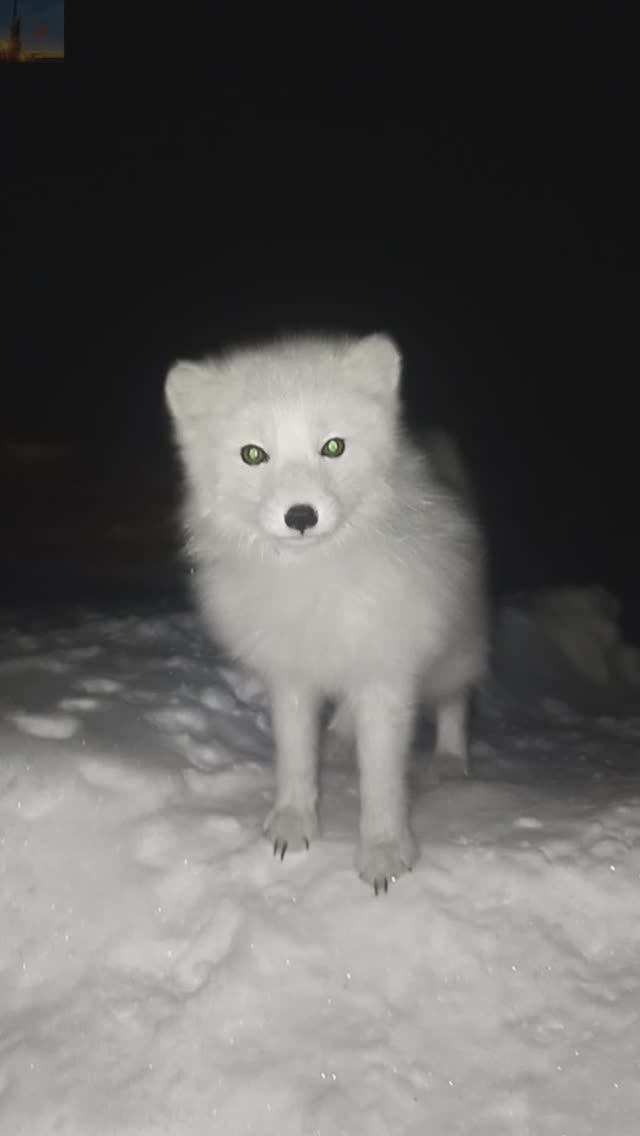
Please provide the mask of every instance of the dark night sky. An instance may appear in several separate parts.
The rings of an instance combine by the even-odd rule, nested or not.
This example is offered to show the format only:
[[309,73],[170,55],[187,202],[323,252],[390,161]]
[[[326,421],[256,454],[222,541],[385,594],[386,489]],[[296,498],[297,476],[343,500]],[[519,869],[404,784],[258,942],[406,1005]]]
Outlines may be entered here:
[[506,86],[472,77],[441,96],[382,119],[372,98],[369,114],[347,115],[344,99],[305,119],[291,100],[277,119],[241,104],[231,74],[210,91],[209,102],[157,107],[152,99],[92,109],[90,131],[82,124],[82,101],[55,77],[38,78],[39,96],[12,118],[9,177],[3,183],[3,276],[11,291],[5,327],[0,457],[4,469],[3,584],[6,602],[53,593],[51,564],[75,561],[72,592],[91,592],[91,562],[110,563],[114,580],[139,560],[138,587],[166,561],[165,521],[176,492],[162,405],[163,374],[172,360],[236,339],[303,325],[392,331],[406,352],[409,414],[414,422],[439,421],[456,430],[473,467],[490,533],[497,586],[601,581],[623,594],[631,626],[639,633],[637,523],[638,451],[635,235],[636,199],[631,82],[615,58],[601,58],[599,66],[563,67],[539,81]]

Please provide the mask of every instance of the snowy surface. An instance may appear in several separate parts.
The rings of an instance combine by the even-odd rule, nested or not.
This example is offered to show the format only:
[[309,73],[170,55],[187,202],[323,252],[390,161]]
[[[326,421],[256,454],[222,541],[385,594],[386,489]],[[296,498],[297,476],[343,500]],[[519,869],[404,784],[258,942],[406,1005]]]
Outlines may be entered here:
[[334,765],[324,769],[323,836],[306,854],[275,859],[259,833],[272,791],[268,713],[260,686],[218,657],[191,614],[111,616],[93,613],[24,623],[6,617],[0,629],[0,1133],[4,1136],[160,1136],[245,1136],[456,1136],[630,1136],[640,1131],[640,670],[637,653],[620,643],[615,605],[604,594],[572,592],[521,598],[501,611],[494,677],[484,690],[474,730],[474,781],[425,789],[430,736],[425,726],[415,751],[415,829],[423,850],[418,867],[377,900],[352,871],[357,811],[354,770]]

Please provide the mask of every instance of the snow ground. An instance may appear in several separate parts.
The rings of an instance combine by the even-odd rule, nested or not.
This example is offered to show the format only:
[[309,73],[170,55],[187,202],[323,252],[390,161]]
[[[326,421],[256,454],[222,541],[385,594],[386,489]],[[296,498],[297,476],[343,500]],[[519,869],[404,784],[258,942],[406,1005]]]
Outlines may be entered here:
[[569,592],[517,598],[500,613],[495,672],[480,701],[473,746],[475,780],[427,790],[423,783],[430,742],[426,728],[416,744],[414,826],[423,850],[417,869],[377,900],[352,871],[357,811],[354,771],[334,763],[323,772],[323,836],[308,853],[277,860],[259,834],[272,789],[268,714],[260,686],[215,655],[191,614],[119,616],[87,613],[0,626],[0,1133],[4,1136],[201,1136],[457,1136],[630,1136],[640,1130],[640,667],[637,653],[620,643],[615,605],[602,593]]

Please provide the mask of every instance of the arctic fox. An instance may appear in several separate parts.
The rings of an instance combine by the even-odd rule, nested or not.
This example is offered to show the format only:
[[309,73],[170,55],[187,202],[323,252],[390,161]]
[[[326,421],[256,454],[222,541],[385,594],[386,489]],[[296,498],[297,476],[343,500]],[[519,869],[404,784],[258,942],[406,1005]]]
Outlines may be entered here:
[[461,490],[466,481],[453,446],[441,437],[435,461],[413,447],[400,426],[401,353],[389,336],[378,334],[361,338],[304,336],[193,363],[178,362],[168,374],[166,393],[186,474],[185,518],[196,560],[195,587],[203,615],[217,639],[242,663],[262,675],[269,689],[275,742],[276,786],[274,806],[264,825],[276,853],[300,850],[317,834],[317,771],[319,723],[324,702],[337,703],[332,736],[356,743],[360,786],[360,836],[355,867],[377,893],[414,864],[418,851],[409,827],[406,769],[418,704],[424,699],[435,710],[436,740],[432,777],[468,774],[467,713],[469,695],[486,670],[488,650],[483,541]]

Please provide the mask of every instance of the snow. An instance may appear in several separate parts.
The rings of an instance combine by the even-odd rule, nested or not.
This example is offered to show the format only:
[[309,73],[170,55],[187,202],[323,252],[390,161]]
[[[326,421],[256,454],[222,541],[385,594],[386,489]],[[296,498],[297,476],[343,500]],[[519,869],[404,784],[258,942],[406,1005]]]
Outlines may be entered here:
[[354,771],[334,761],[323,771],[323,835],[306,853],[275,859],[260,834],[272,791],[269,718],[262,686],[217,656],[191,613],[119,615],[90,612],[3,622],[0,632],[0,898],[0,1133],[4,1136],[182,1135],[393,1136],[636,1136],[640,1115],[640,668],[637,652],[621,641],[616,603],[601,591],[575,591],[518,597],[499,613],[494,674],[480,698],[472,750],[476,777],[468,783],[426,788],[429,727],[416,739],[414,827],[423,851],[417,868],[377,900],[352,867],[357,811]]

